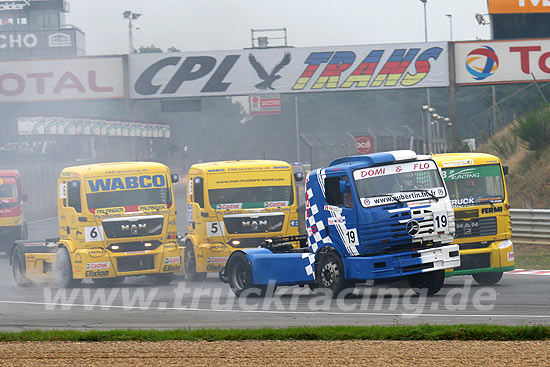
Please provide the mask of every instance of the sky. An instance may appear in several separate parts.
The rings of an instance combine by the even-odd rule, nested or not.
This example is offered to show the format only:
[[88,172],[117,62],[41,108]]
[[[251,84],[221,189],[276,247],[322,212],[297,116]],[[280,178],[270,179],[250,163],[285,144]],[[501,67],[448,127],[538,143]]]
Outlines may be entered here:
[[[298,47],[420,42],[424,42],[424,16],[423,3],[419,0],[234,0],[68,0],[71,12],[66,15],[66,22],[76,26],[86,33],[86,47],[88,55],[124,54],[128,52],[128,21],[122,17],[123,11],[128,10],[142,14],[133,33],[134,47],[154,45],[164,50],[172,46],[184,51],[233,50],[251,47],[251,29],[286,28],[288,45]],[[450,41],[450,19],[445,14],[452,14],[453,40],[490,39],[490,25],[478,25],[474,17],[476,13],[487,14],[487,0],[427,0],[428,41]],[[282,32],[271,32],[260,35],[280,37]],[[270,46],[280,45],[279,40],[271,40]]]

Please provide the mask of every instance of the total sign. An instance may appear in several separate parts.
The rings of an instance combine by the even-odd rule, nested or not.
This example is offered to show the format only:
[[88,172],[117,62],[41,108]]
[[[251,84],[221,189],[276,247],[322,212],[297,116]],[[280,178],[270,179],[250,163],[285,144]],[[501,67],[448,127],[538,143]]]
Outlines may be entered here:
[[121,57],[92,57],[88,58],[73,58],[11,61],[0,62],[0,102],[47,101],[81,100],[119,98],[124,98],[124,80],[123,63]]
[[461,85],[482,84],[488,84],[533,81],[533,77],[540,81],[550,80],[550,39],[542,39],[538,40],[458,42],[455,45],[455,58],[456,82]]

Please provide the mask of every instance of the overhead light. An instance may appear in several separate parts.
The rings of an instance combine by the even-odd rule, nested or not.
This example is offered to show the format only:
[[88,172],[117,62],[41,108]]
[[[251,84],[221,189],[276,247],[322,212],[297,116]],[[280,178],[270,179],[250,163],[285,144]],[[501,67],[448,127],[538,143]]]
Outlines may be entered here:
[[479,13],[476,13],[475,15],[475,19],[476,19],[479,25],[483,25],[487,24],[486,20],[484,18],[483,14]]

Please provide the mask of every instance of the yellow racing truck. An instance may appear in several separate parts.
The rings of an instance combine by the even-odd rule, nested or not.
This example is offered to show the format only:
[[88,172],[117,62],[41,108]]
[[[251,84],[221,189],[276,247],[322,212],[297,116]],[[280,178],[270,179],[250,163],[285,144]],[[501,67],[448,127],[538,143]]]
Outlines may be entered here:
[[239,249],[259,246],[265,240],[277,237],[293,237],[298,235],[298,207],[294,182],[303,180],[303,172],[294,173],[291,165],[287,162],[274,160],[242,160],[240,161],[226,161],[196,164],[190,167],[187,178],[188,182],[187,198],[188,208],[187,214],[188,230],[184,240],[184,266],[186,274],[191,281],[200,281],[206,278],[207,273],[219,273],[221,279],[224,280],[223,270],[229,255]]
[[10,252],[10,261],[17,286],[24,286],[33,282],[40,283],[54,282],[61,287],[77,287],[83,279],[90,279],[100,285],[119,283],[127,276],[148,275],[157,283],[166,284],[172,280],[175,272],[180,271],[181,265],[180,251],[177,240],[176,214],[172,184],[178,180],[177,175],[171,175],[168,167],[160,163],[142,162],[122,162],[76,166],[63,169],[58,180],[57,191],[59,238],[34,241],[15,241]]
[[513,270],[515,266],[513,246],[511,239],[511,226],[510,209],[504,175],[508,174],[508,167],[502,165],[500,159],[493,155],[482,153],[450,153],[446,154],[436,154],[432,156],[441,169],[451,200],[455,215],[455,242],[460,248],[461,266],[447,272],[446,276],[463,275],[472,275],[475,281],[482,285],[489,285],[496,284],[502,278],[503,272]]

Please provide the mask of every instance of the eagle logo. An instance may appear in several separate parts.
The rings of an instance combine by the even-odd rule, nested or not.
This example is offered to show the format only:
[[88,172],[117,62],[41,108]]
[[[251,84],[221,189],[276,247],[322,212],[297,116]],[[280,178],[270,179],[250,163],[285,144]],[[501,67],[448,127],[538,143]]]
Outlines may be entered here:
[[290,63],[291,59],[291,54],[287,52],[284,56],[281,62],[274,67],[269,75],[264,68],[256,59],[251,53],[248,58],[250,63],[255,70],[259,78],[263,81],[255,85],[256,89],[263,90],[269,89],[274,90],[272,84],[277,80],[281,78],[281,76],[277,74],[279,72],[286,66]]

